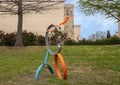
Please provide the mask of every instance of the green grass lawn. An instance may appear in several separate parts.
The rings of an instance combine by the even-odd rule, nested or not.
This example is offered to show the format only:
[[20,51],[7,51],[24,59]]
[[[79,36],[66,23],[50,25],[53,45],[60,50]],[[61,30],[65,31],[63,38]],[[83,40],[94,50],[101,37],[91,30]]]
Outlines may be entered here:
[[[46,47],[44,46],[38,46],[40,47],[35,46],[18,48],[10,47],[0,47],[0,85],[120,85],[120,45],[108,45],[90,46],[84,45],[82,46],[63,46],[62,48],[62,52],[61,52],[65,60],[66,66],[67,66],[68,78],[67,80],[59,80],[56,75],[57,74],[51,75],[49,72],[46,68],[42,70],[38,81],[35,80],[35,73],[38,66],[43,62],[45,55],[46,51]],[[54,63],[54,56],[50,55],[48,63],[53,67],[53,70],[55,68]]]

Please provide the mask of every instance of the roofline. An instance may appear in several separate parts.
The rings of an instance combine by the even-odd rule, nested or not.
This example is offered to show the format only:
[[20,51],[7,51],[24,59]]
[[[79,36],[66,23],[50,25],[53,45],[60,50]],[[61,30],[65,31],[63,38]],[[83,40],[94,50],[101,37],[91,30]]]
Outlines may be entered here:
[[80,27],[82,25],[74,25],[74,27]]

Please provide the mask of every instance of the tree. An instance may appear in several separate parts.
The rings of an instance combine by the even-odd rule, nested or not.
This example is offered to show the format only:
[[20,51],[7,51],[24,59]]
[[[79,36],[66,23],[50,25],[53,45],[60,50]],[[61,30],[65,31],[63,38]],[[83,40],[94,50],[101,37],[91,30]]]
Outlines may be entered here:
[[101,31],[97,31],[96,33],[89,36],[89,40],[99,40],[107,38],[106,37],[106,33]]
[[110,31],[108,29],[107,34],[107,39],[111,37]]
[[90,40],[94,40],[92,41],[96,40],[96,35],[94,34],[90,34],[92,35],[89,35],[88,39]]
[[0,31],[0,45],[2,45],[4,37],[5,32],[1,30]]
[[120,15],[120,0],[79,0],[78,2],[80,7],[82,11],[83,12],[87,15],[89,15],[99,13],[103,14],[108,18],[112,18],[118,21],[120,21],[120,17],[119,19]]
[[[19,47],[23,46],[22,39],[22,28],[23,18],[23,14],[30,13],[30,12],[34,12],[41,13],[43,11],[45,11],[51,9],[57,9],[53,6],[56,5],[57,5],[63,1],[63,0],[56,1],[54,0],[45,1],[47,0],[0,0],[0,14],[11,14],[18,15],[18,21],[17,30],[17,34],[15,46]],[[54,3],[50,4],[49,3],[50,1],[54,1]],[[42,3],[45,2],[46,2],[46,4]]]

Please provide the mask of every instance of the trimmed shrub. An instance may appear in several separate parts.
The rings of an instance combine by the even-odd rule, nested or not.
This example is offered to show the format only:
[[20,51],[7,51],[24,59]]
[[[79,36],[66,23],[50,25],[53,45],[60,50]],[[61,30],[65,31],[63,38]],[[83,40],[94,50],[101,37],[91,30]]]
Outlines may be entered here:
[[36,36],[31,32],[27,32],[25,29],[22,33],[23,43],[24,46],[30,46],[35,45],[35,40]]
[[[64,45],[107,45],[120,44],[120,38],[116,37],[118,36],[113,36],[113,37],[106,39],[97,40],[95,41],[83,39],[83,40],[77,42],[74,40],[72,40],[68,38],[68,40],[66,37],[66,41],[64,41]],[[40,35],[33,35],[35,34],[31,32],[27,32],[25,29],[22,34],[23,41],[23,45],[26,46],[41,45],[45,45],[45,37]],[[10,34],[7,33],[6,35],[4,31],[0,31],[0,45],[10,46],[14,46],[16,39],[16,33],[8,33]],[[64,38],[63,38],[62,36],[63,40],[65,40]],[[57,42],[56,40],[55,42]],[[54,38],[53,39],[54,41]]]
[[0,47],[2,44],[2,39],[0,39]]
[[90,40],[86,40],[84,39],[78,42],[76,42],[73,40],[68,40],[63,44],[68,45],[109,45],[120,44],[120,39],[116,36],[114,36],[108,39],[103,39],[94,41]]
[[3,41],[5,33],[4,31],[0,30],[0,46],[3,45]]
[[74,40],[68,39],[70,40],[66,40],[64,43],[64,45],[77,45],[77,44]]
[[[45,37],[40,35],[36,36],[38,35],[33,35],[35,34],[31,32],[27,32],[25,29],[22,33],[22,35],[23,45],[26,46],[40,45],[45,45]],[[0,31],[0,45],[10,46],[14,46],[16,39],[16,33],[7,33],[6,35],[4,31]]]
[[17,34],[13,33],[8,34],[8,33],[4,35],[3,40],[3,45],[8,46],[14,46],[16,38],[15,40],[15,37],[16,35]]
[[42,45],[41,46],[45,45],[45,37],[40,35],[37,37],[37,39],[38,45]]

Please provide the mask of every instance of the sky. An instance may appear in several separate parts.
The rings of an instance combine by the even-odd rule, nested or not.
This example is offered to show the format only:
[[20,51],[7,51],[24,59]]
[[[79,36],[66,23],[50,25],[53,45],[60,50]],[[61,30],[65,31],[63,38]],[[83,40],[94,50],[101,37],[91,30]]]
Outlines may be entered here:
[[87,39],[89,35],[94,34],[98,31],[107,32],[107,30],[109,30],[112,36],[113,35],[118,31],[118,23],[116,23],[116,21],[112,19],[105,19],[107,18],[103,15],[99,14],[97,14],[93,16],[94,15],[88,16],[87,16],[83,13],[80,11],[80,9],[77,4],[77,0],[66,0],[65,3],[66,4],[74,4],[74,24],[76,25],[80,25],[80,31],[81,29],[80,35],[81,33],[81,38],[86,38]]

